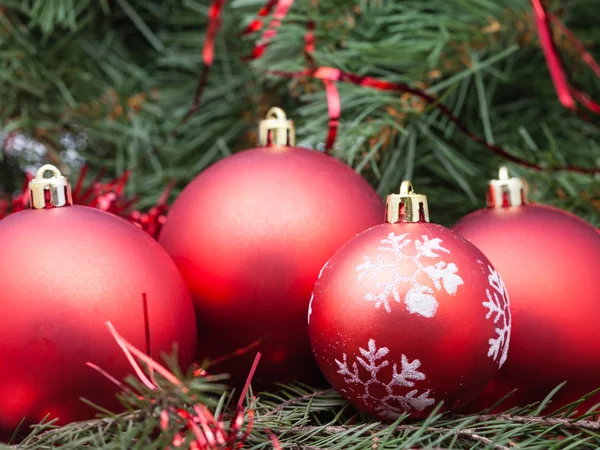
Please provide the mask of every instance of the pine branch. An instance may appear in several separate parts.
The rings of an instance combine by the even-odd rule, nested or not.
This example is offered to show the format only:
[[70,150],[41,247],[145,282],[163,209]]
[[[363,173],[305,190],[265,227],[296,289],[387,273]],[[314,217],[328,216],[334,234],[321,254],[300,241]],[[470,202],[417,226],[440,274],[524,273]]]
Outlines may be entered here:
[[[92,168],[107,167],[115,174],[132,169],[131,195],[140,194],[140,205],[152,205],[170,178],[178,180],[172,198],[201,170],[231,152],[253,146],[252,131],[265,108],[274,104],[284,106],[296,123],[301,145],[320,147],[327,133],[327,105],[321,84],[307,80],[289,81],[268,75],[271,69],[301,69],[305,63],[301,44],[308,22],[315,28],[315,63],[416,86],[438,96],[472,131],[489,136],[507,151],[546,167],[560,165],[596,166],[598,126],[569,115],[558,103],[534,35],[528,1],[476,2],[429,2],[426,8],[418,2],[380,2],[364,7],[361,2],[297,1],[261,60],[249,65],[241,59],[254,47],[255,36],[239,39],[239,33],[255,14],[260,3],[231,3],[222,16],[223,26],[215,41],[215,57],[201,104],[185,126],[178,128],[193,101],[203,65],[202,48],[208,25],[206,3],[194,1],[151,6],[140,0],[129,0],[125,3],[94,2],[76,12],[76,27],[52,26],[52,44],[38,38],[36,28],[26,29],[34,13],[8,1],[1,22],[9,33],[0,50],[5,87],[0,87],[3,113],[27,135],[35,137],[40,129],[58,143],[63,132],[86,132],[86,145],[78,150]],[[493,176],[500,161],[464,137],[435,110],[426,110],[413,97],[339,85],[343,107],[336,156],[359,170],[383,196],[397,189],[401,176],[414,178],[424,193],[445,199],[439,220],[446,225],[484,203],[485,180]],[[535,199],[573,211],[594,223],[600,223],[600,212],[593,202],[600,190],[599,181],[590,177],[537,174],[515,166],[511,169],[528,177]],[[599,34],[578,7],[560,14],[574,33],[587,44],[600,38]],[[39,9],[36,24],[59,18],[56,10]],[[595,86],[593,75],[584,71],[576,76],[582,85]],[[158,52],[148,36],[158,36],[164,51]],[[57,147],[62,158],[66,151]]]
[[[259,397],[254,406],[257,411],[267,410],[256,415],[253,430],[248,439],[248,446],[269,442],[269,433],[273,433],[289,448],[298,449],[345,448],[362,444],[376,449],[395,448],[400,445],[413,449],[432,448],[445,449],[442,444],[453,442],[454,448],[472,448],[476,445],[494,449],[529,448],[528,440],[532,434],[538,436],[536,442],[531,442],[532,448],[551,448],[564,448],[578,441],[580,447],[600,445],[600,437],[595,433],[600,425],[592,420],[543,417],[514,414],[461,416],[432,414],[428,419],[419,422],[387,424],[372,422],[366,418],[355,418],[350,425],[340,412],[346,407],[344,402],[340,403],[342,410],[318,407],[318,400],[330,397],[331,391],[303,391],[296,387],[283,388],[282,395],[289,389],[302,394],[291,399],[280,401],[276,408],[269,408]],[[121,443],[122,437],[119,430],[129,429],[132,437],[131,446],[144,435],[152,434],[156,445],[167,444],[176,430],[162,429],[157,425],[162,416],[161,410],[149,405],[162,404],[164,408],[173,400],[174,392],[152,393],[145,391],[146,399],[140,399],[138,395],[128,398],[129,402],[135,401],[137,407],[144,406],[135,412],[77,423],[54,429],[48,424],[39,426],[38,431],[18,445],[10,447],[16,449],[50,448],[60,443],[65,448],[85,448],[86,443],[96,442],[100,439],[106,442],[105,448],[117,448]],[[319,425],[313,422],[318,416],[322,416],[327,409],[338,419],[328,425]],[[302,420],[308,423],[298,425],[294,424],[312,402],[317,402],[317,406]],[[197,379],[191,385],[189,381],[182,385],[183,390],[199,388]],[[585,431],[593,432],[588,438],[583,435]],[[178,408],[185,407],[183,403],[176,403]],[[242,431],[237,431],[238,438],[242,438]],[[70,446],[69,442],[78,442],[76,446]],[[538,441],[544,435],[547,441]],[[194,398],[194,390],[191,395],[188,399]]]
[[274,415],[282,411],[286,408],[306,401],[325,394],[329,394],[334,392],[333,389],[326,389],[303,395],[302,396],[285,401],[274,408],[264,413],[265,416]]
[[562,418],[544,417],[516,416],[505,414],[499,415],[481,415],[476,417],[477,422],[486,422],[496,420],[500,420],[516,424],[534,424],[546,427],[555,427],[572,430],[585,430],[596,431],[600,430],[600,422],[587,420],[571,420]]
[[[140,0],[91,2],[75,12],[75,29],[59,5],[26,9],[18,2],[5,2],[0,28],[7,34],[1,45],[3,118],[32,138],[41,130],[58,143],[63,132],[86,132],[86,145],[78,150],[93,168],[107,167],[116,175],[127,168],[133,172],[130,195],[140,194],[140,205],[152,205],[170,178],[178,180],[173,196],[198,172],[230,152],[253,146],[252,131],[264,108],[276,104],[286,107],[296,123],[301,144],[319,148],[327,134],[327,105],[321,84],[307,80],[289,81],[268,75],[271,69],[295,70],[304,67],[303,41],[307,23],[314,27],[316,63],[419,87],[440,98],[473,132],[484,134],[511,153],[546,167],[560,165],[597,166],[597,125],[569,115],[558,103],[534,33],[528,0],[445,2],[376,2],[367,6],[359,2],[297,0],[262,59],[250,65],[242,60],[254,45],[255,36],[239,39],[239,33],[256,13],[260,2],[231,2],[222,15],[223,26],[215,41],[215,58],[201,105],[185,127],[177,128],[193,101],[202,67],[202,49],[208,25],[206,3],[196,1],[149,4]],[[400,176],[415,178],[424,193],[445,199],[440,216],[445,225],[484,203],[484,184],[501,161],[467,139],[434,110],[426,110],[412,97],[340,85],[342,112],[338,144],[335,155],[359,170],[384,196],[398,188]],[[598,224],[600,213],[595,204],[600,182],[590,177],[537,174],[514,166],[513,170],[527,176],[537,201],[555,204]],[[600,35],[585,13],[586,0],[575,8],[567,5],[559,16],[585,44],[594,44]],[[565,64],[576,72],[577,82],[592,92],[598,84],[594,77],[569,59]],[[49,40],[40,39],[37,26],[29,24],[53,23]],[[563,39],[558,41],[568,56],[575,54]],[[156,36],[164,50],[156,51]]]
[[[295,449],[331,449],[364,446],[379,449],[392,447],[427,448],[452,445],[459,448],[479,446],[500,450],[517,447],[525,450],[543,445],[555,448],[572,445],[576,439],[580,447],[589,444],[600,445],[599,424],[588,420],[586,415],[576,418],[535,417],[530,414],[543,409],[550,401],[557,388],[538,406],[534,405],[511,414],[463,416],[439,413],[440,404],[426,420],[406,423],[406,414],[392,424],[377,422],[354,411],[330,389],[316,390],[301,386],[282,386],[277,393],[257,397],[240,395],[248,404],[241,410],[242,401],[235,402],[226,386],[219,383],[224,376],[181,374],[172,358],[166,361],[173,367],[173,373],[127,342],[108,322],[109,329],[134,368],[138,378],[129,378],[128,387],[116,383],[123,388],[120,397],[129,412],[57,427],[49,422],[35,426],[30,436],[10,449],[49,449],[58,446],[67,449],[99,448],[97,442],[102,442],[102,448],[111,449],[144,445],[165,448],[173,445],[207,450],[219,448],[227,450],[260,446],[276,441]],[[276,405],[261,397],[277,399]],[[578,407],[575,402],[564,415]],[[579,403],[588,399],[591,394],[580,399]],[[330,418],[328,423],[321,424],[326,417]],[[539,435],[531,438],[533,430]]]
[[[433,434],[451,434],[461,438],[465,438],[474,442],[483,444],[497,450],[509,450],[509,447],[493,443],[492,439],[487,438],[477,433],[475,430],[467,428],[463,429],[458,429],[439,427],[424,427],[416,425],[397,425],[394,430],[399,432],[406,431],[422,431]],[[306,426],[304,427],[296,427],[289,430],[290,433],[313,433],[316,431],[329,434],[336,434],[348,432],[348,427],[338,426],[329,426],[324,428],[315,426]],[[380,426],[375,430],[387,430],[386,426]]]

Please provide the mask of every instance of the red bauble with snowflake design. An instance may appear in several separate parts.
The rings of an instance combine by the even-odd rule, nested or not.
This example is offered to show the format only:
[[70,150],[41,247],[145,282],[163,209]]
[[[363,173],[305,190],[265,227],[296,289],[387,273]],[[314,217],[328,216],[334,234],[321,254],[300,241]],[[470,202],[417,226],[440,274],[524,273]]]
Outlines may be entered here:
[[403,182],[400,195],[388,196],[386,223],[371,228],[349,241],[325,265],[316,284],[309,309],[309,331],[312,347],[319,366],[332,386],[359,409],[383,419],[394,419],[406,411],[414,418],[426,417],[441,400],[445,409],[453,409],[472,400],[489,382],[506,360],[510,338],[511,321],[508,296],[500,277],[486,257],[473,245],[447,228],[428,222],[427,201],[425,196],[414,194],[409,182]]

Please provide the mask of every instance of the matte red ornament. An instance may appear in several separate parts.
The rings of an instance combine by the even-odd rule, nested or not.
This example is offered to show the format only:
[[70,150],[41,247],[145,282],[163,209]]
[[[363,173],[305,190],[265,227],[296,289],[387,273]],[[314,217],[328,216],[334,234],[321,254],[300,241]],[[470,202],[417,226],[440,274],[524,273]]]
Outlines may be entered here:
[[[154,239],[139,228],[116,216],[88,207],[71,205],[70,187],[54,166],[43,166],[30,185],[34,209],[14,213],[0,221],[0,425],[0,434],[6,439],[24,418],[24,433],[29,424],[39,422],[48,414],[60,424],[92,418],[97,411],[81,401],[80,396],[109,409],[121,409],[115,395],[118,387],[86,363],[91,362],[119,380],[134,372],[104,323],[110,321],[124,338],[160,362],[162,353],[172,354],[174,344],[178,345],[178,361],[184,370],[192,363],[196,353],[196,324],[192,301],[184,281],[170,257]],[[52,178],[42,178],[46,170],[55,173]]]
[[387,222],[371,228],[348,242],[325,265],[316,284],[309,310],[309,332],[313,350],[319,366],[332,386],[357,408],[383,419],[394,419],[407,411],[412,419],[426,417],[441,400],[446,410],[454,409],[472,400],[487,384],[506,360],[510,341],[511,322],[508,296],[500,277],[483,253],[465,239],[441,225],[429,223],[426,196],[414,194],[410,182],[403,182],[400,195],[388,196]]
[[[595,228],[575,215],[550,206],[527,204],[524,180],[509,177],[504,167],[498,180],[491,181],[487,208],[470,214],[458,222],[453,229],[471,241],[486,254],[501,274],[511,295],[511,308],[515,323],[511,344],[511,353],[507,362],[477,401],[470,405],[468,411],[478,411],[488,408],[515,389],[515,393],[501,404],[497,411],[542,400],[564,380],[568,383],[553,398],[549,411],[577,400],[600,386],[600,359],[596,345],[600,340],[600,236]],[[596,396],[582,407],[582,411],[599,400]]]
[[311,352],[306,323],[306,312],[311,292],[321,267],[348,239],[379,222],[384,210],[383,202],[370,185],[353,170],[334,158],[317,151],[293,147],[293,125],[277,107],[261,125],[260,141],[265,146],[270,135],[273,146],[257,148],[234,154],[209,167],[187,186],[173,205],[159,240],[178,265],[192,293],[198,316],[199,360],[220,358],[256,343],[252,350],[211,367],[209,371],[230,373],[235,382],[244,383],[256,351],[263,355],[252,383],[259,384],[275,381],[299,380],[310,381],[322,379]]

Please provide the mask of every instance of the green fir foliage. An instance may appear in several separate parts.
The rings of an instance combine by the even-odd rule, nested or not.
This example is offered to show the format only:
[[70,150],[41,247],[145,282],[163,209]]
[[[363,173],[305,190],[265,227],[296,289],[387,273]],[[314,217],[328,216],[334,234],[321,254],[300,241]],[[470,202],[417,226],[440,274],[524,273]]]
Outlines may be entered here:
[[404,416],[391,423],[379,422],[354,410],[331,389],[318,390],[299,385],[280,386],[277,393],[247,394],[240,415],[244,419],[236,424],[238,393],[226,390],[223,377],[179,376],[182,381],[178,386],[155,372],[155,380],[160,389],[150,389],[133,377],[129,381],[129,393],[120,394],[122,401],[128,407],[126,412],[117,415],[104,412],[98,419],[57,427],[50,422],[37,425],[19,444],[0,446],[0,450],[45,450],[59,447],[66,450],[103,449],[154,449],[177,448],[191,448],[197,437],[182,418],[182,414],[194,414],[194,405],[206,405],[205,418],[215,417],[223,422],[224,445],[204,448],[233,450],[239,444],[248,449],[341,450],[427,449],[432,450],[484,449],[505,450],[516,448],[524,450],[595,449],[600,448],[600,423],[584,411],[576,412],[579,402],[566,406],[552,414],[544,415],[545,408],[551,404],[552,393],[541,403],[510,410],[501,415],[482,414],[462,416],[441,413],[438,406],[426,420],[410,421]]
[[[255,126],[271,105],[283,106],[296,124],[299,144],[321,149],[327,132],[327,106],[322,82],[308,79],[287,80],[267,72],[274,69],[299,70],[307,65],[302,51],[307,21],[315,22],[315,64],[424,88],[453,110],[471,131],[527,160],[546,168],[576,165],[593,168],[600,164],[597,117],[581,118],[559,105],[536,35],[530,3],[525,0],[470,0],[396,1],[297,0],[263,58],[251,63],[244,60],[261,33],[243,37],[239,35],[265,1],[261,0],[233,0],[226,3],[215,45],[216,56],[200,106],[187,123],[182,120],[191,107],[202,67],[202,48],[208,21],[209,0],[110,0],[88,1],[2,0],[0,4],[0,124],[4,133],[17,130],[44,144],[48,152],[42,159],[62,165],[68,174],[70,161],[65,155],[64,134],[82,137],[75,146],[92,168],[104,167],[114,174],[133,169],[129,194],[140,194],[142,208],[153,203],[171,178],[178,182],[172,198],[200,171],[226,155],[255,145]],[[383,196],[398,189],[401,179],[411,178],[418,190],[430,196],[433,220],[447,225],[483,205],[486,181],[494,176],[503,160],[464,135],[434,107],[428,107],[412,96],[338,83],[342,104],[341,127],[334,154],[365,176]],[[541,172],[510,165],[514,174],[526,177],[531,184],[533,200],[552,204],[574,212],[599,225],[600,177],[566,172]],[[574,2],[550,2],[549,6],[594,54],[600,35],[593,13],[597,7],[596,0],[578,0]],[[561,34],[555,36],[570,77],[588,93],[598,92],[600,82]],[[9,192],[21,186],[20,168],[37,161],[25,152],[7,157],[1,164],[0,186]]]

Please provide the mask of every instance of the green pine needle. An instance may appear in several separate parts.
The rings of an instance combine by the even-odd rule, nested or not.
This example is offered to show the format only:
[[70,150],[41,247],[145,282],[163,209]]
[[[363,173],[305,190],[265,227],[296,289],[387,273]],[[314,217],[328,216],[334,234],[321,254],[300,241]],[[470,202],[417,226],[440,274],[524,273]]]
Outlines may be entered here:
[[[485,448],[505,450],[515,448],[525,450],[544,449],[595,448],[600,447],[600,425],[591,414],[576,410],[592,393],[565,409],[546,416],[540,415],[562,385],[553,390],[541,403],[499,414],[460,415],[440,412],[443,406],[439,404],[425,420],[412,421],[405,414],[392,423],[383,423],[353,409],[331,389],[315,389],[299,384],[275,387],[269,392],[246,396],[243,424],[238,432],[231,432],[235,415],[236,394],[227,390],[222,377],[197,377],[180,375],[181,385],[174,385],[155,372],[154,376],[161,389],[153,391],[132,377],[129,381],[132,392],[119,394],[128,411],[120,414],[100,412],[102,417],[61,427],[47,421],[38,424],[15,446],[0,445],[0,449],[49,449],[58,447],[70,450],[92,448],[104,449],[139,448],[167,448],[177,437],[186,449],[196,437],[181,418],[181,410],[194,415],[194,406],[205,405],[223,423],[224,437],[232,436],[237,443],[248,449],[272,448],[274,435],[283,448],[308,450],[323,449],[452,449]],[[254,419],[249,423],[249,413]]]

